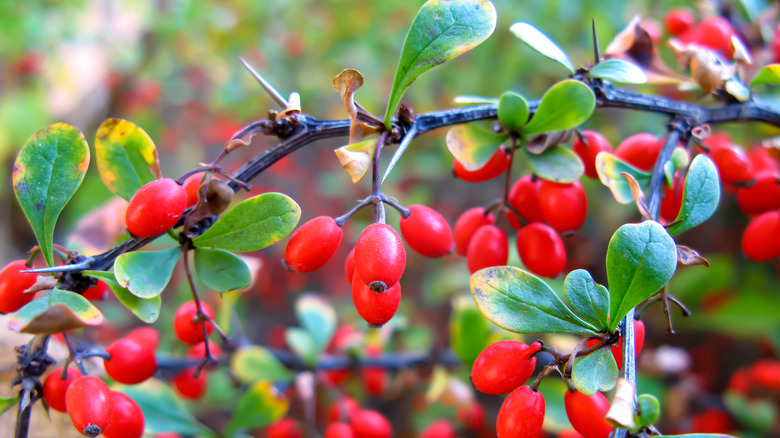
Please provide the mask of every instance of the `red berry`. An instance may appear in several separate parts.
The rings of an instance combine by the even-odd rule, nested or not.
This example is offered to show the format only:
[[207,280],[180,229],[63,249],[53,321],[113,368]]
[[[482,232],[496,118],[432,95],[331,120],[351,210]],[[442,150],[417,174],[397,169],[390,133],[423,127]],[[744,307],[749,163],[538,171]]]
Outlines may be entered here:
[[155,353],[148,345],[129,338],[121,338],[108,346],[105,351],[111,355],[109,359],[104,360],[104,366],[107,374],[120,383],[129,384],[136,384],[144,381],[151,377],[155,372],[157,368],[157,363]]
[[459,438],[452,424],[449,420],[445,419],[439,419],[434,421],[424,430],[420,436],[420,438]]
[[38,275],[31,273],[23,273],[19,271],[30,269],[34,269],[34,266],[29,267],[25,266],[26,260],[16,260],[5,266],[0,273],[0,312],[5,313],[15,312],[34,299],[35,293],[26,294],[22,292],[31,287],[36,282]]
[[456,414],[456,418],[462,427],[467,430],[472,432],[476,432],[482,429],[485,423],[485,411],[481,404],[477,402],[473,402],[468,405],[462,405],[457,408]]
[[[189,301],[181,305],[174,316],[174,330],[178,338],[184,343],[193,345],[204,341],[203,323],[194,321],[197,315],[197,304],[193,301]],[[208,304],[201,302],[202,312],[212,321],[214,317],[214,313]],[[206,331],[207,337],[213,331],[213,327],[210,322],[206,322]]]
[[564,232],[579,229],[585,221],[587,214],[587,199],[586,194],[581,184],[577,181],[571,184],[562,184],[549,181],[543,179],[539,192],[539,205],[544,221],[557,231]]
[[704,46],[715,50],[719,50],[730,58],[733,53],[733,49],[731,45],[731,37],[736,34],[728,20],[722,17],[717,16],[705,19],[701,22],[698,28],[698,38],[697,42]]
[[187,194],[184,188],[169,178],[161,178],[148,183],[141,187],[132,197],[126,211],[126,225],[131,234],[138,237],[155,237],[165,232],[178,222],[187,206]]
[[62,412],[66,412],[66,393],[68,388],[73,381],[82,375],[78,369],[72,368],[67,368],[67,374],[63,380],[62,376],[63,368],[60,367],[50,373],[45,380],[43,384],[43,397],[47,404],[54,410]]
[[355,438],[391,438],[393,430],[390,423],[385,416],[378,412],[373,410],[364,409],[358,411],[353,414],[350,423],[355,434]]
[[354,414],[360,410],[359,404],[353,399],[349,397],[343,397],[331,405],[328,411],[328,422],[332,423],[337,422],[347,422]]
[[567,391],[565,395],[565,407],[568,418],[574,429],[586,438],[606,438],[611,432],[614,427],[607,423],[604,419],[610,407],[610,403],[602,393],[598,392],[592,396],[588,396],[578,391],[571,392]]
[[138,404],[130,397],[120,392],[112,391],[111,396],[113,407],[113,418],[109,426],[102,435],[107,438],[141,438],[143,434],[144,430],[145,421],[143,412]]
[[320,268],[334,255],[339,246],[343,234],[341,229],[332,217],[324,216],[319,216],[305,223],[292,234],[285,251],[284,261],[289,270],[296,272],[310,272]]
[[677,36],[682,34],[687,31],[691,30],[695,24],[695,20],[689,11],[682,9],[673,9],[666,14],[665,21],[665,29],[670,35]]
[[673,188],[665,187],[664,192],[664,196],[660,204],[660,217],[668,222],[675,221],[681,209],[683,200],[684,186],[685,178],[681,176],[679,172],[676,172],[674,178],[674,184]]
[[694,432],[702,434],[725,434],[730,432],[734,429],[734,425],[729,414],[720,408],[714,407],[715,408],[710,408],[701,413],[694,415],[691,419],[690,432]]
[[303,437],[302,429],[296,421],[290,418],[284,418],[268,426],[266,433],[267,438],[299,438]]
[[[635,351],[635,357],[638,357],[643,347],[645,336],[645,328],[644,323],[640,320],[634,320],[634,329]],[[611,346],[611,350],[619,369],[622,369],[622,342],[623,338],[621,337],[617,344]]]
[[83,435],[90,437],[95,437],[105,431],[112,419],[113,404],[109,387],[99,378],[92,376],[80,376],[70,384],[66,393],[66,407],[75,428]]
[[362,367],[362,377],[363,385],[367,393],[374,396],[381,396],[385,391],[387,384],[387,374],[385,369],[381,367]]
[[453,233],[449,225],[444,217],[436,211],[424,205],[412,205],[408,207],[411,213],[408,217],[400,219],[399,226],[402,235],[408,245],[415,251],[424,256],[434,258],[441,257],[452,252],[453,246]]
[[383,292],[379,293],[373,291],[364,283],[356,272],[353,278],[352,285],[352,298],[356,309],[360,315],[366,322],[376,325],[383,325],[394,316],[400,304],[401,292],[400,283],[396,282],[393,286]]
[[728,389],[739,394],[743,395],[747,395],[750,389],[751,383],[750,369],[745,368],[739,368],[732,374],[729,380]]
[[732,184],[738,182],[745,182],[750,181],[753,177],[753,169],[748,157],[742,148],[733,144],[729,144],[728,146],[712,149],[708,154],[716,166],[718,170],[721,181],[726,184]]
[[471,380],[475,387],[480,391],[488,394],[497,395],[505,394],[510,392],[527,381],[533,373],[536,363],[536,358],[531,356],[540,350],[541,344],[537,342],[530,345],[518,341],[504,340],[489,345],[479,354],[472,367]]
[[756,173],[766,171],[777,173],[780,172],[780,166],[777,161],[769,152],[767,148],[758,145],[753,147],[748,153],[748,157]]
[[188,177],[183,184],[187,197],[186,204],[186,208],[192,207],[196,205],[198,201],[199,196],[199,192],[202,184],[204,175],[201,173],[197,173]]
[[776,210],[763,213],[751,219],[742,236],[741,244],[742,250],[749,259],[756,261],[766,261],[780,255],[780,210]]
[[132,339],[140,343],[145,344],[152,350],[157,350],[159,343],[159,333],[155,328],[151,327],[138,327],[128,332],[125,337],[126,338]]
[[510,204],[522,217],[527,222],[543,222],[543,217],[540,209],[539,196],[539,192],[542,183],[541,180],[532,175],[525,175],[516,181],[510,190],[508,200]]
[[95,286],[92,286],[86,289],[82,294],[83,297],[89,300],[102,300],[106,298],[109,290],[109,286],[105,282],[98,280]]
[[749,370],[749,373],[752,384],[759,388],[776,392],[780,391],[780,361],[766,359],[758,361],[751,366]]
[[326,431],[324,438],[354,438],[354,433],[350,425],[346,423],[337,422],[329,425]]
[[196,377],[194,374],[196,368],[192,367],[178,373],[172,378],[172,382],[176,390],[182,397],[193,400],[198,399],[205,394],[208,384],[207,374],[205,370],[201,370],[200,375]]
[[469,244],[475,233],[481,226],[493,224],[495,218],[492,213],[485,215],[485,209],[481,207],[476,207],[468,210],[461,215],[456,222],[454,229],[455,251],[462,256],[466,256],[468,250]]
[[528,386],[523,385],[517,388],[505,399],[499,411],[497,419],[497,434],[498,438],[536,438],[541,431],[543,421],[545,412],[545,401],[541,392],[535,392]]
[[354,260],[355,249],[353,248],[348,255],[345,264],[345,272],[347,279],[347,281],[351,283],[352,279],[354,275],[355,267],[355,258]]
[[[189,356],[194,358],[201,359],[206,357],[206,342],[201,342],[189,348]],[[222,354],[222,351],[218,344],[213,342],[209,342],[209,350],[212,357],[217,358]]]
[[585,175],[591,178],[598,179],[598,176],[595,165],[596,156],[601,152],[613,153],[613,149],[607,140],[599,133],[595,131],[587,130],[583,132],[584,140],[576,136],[572,146],[573,151],[579,156],[583,163],[585,168]]
[[454,171],[457,177],[465,181],[475,183],[486,181],[501,175],[509,166],[510,162],[509,155],[502,146],[494,153],[486,164],[477,170],[471,171],[467,170],[458,160],[454,160]]
[[641,133],[632,136],[624,140],[618,147],[615,153],[617,157],[637,168],[643,170],[648,171],[652,169],[657,159],[664,142],[658,140],[655,136],[649,133]]
[[406,261],[406,254],[404,244],[394,229],[390,225],[379,223],[373,223],[362,232],[355,247],[355,270],[364,283],[374,290],[381,291],[396,284],[404,272]]
[[780,173],[766,170],[759,172],[755,175],[756,179],[755,183],[749,188],[740,188],[737,193],[737,201],[741,211],[746,214],[757,214],[772,210],[780,209]]
[[484,225],[477,230],[470,242],[467,257],[467,265],[471,274],[481,269],[494,266],[506,265],[508,261],[508,240],[504,231],[496,226],[490,225]]
[[566,263],[566,252],[565,247],[561,238],[555,230],[549,226],[542,223],[533,223],[522,228],[518,234],[517,243],[518,252],[522,262],[527,269],[537,275],[549,277],[555,277],[563,271]]

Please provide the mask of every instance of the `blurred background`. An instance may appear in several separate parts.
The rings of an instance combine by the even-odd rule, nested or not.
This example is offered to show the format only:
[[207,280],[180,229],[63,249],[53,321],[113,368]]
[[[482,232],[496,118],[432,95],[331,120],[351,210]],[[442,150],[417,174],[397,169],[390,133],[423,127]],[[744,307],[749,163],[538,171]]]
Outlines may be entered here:
[[[0,163],[7,171],[0,173],[0,265],[21,257],[36,243],[13,194],[10,170],[18,150],[35,131],[61,120],[81,128],[94,151],[95,130],[106,117],[125,118],[142,127],[156,143],[164,176],[175,177],[205,161],[211,161],[234,131],[278,108],[238,60],[241,55],[284,95],[300,92],[303,111],[321,120],[348,117],[331,80],[344,68],[356,68],[366,77],[355,99],[373,114],[383,114],[404,37],[421,0],[373,1],[303,0],[277,1],[114,0],[0,1]],[[740,431],[741,436],[778,436],[776,422],[780,367],[766,371],[778,388],[735,393],[729,384],[735,372],[776,357],[780,343],[779,262],[751,263],[742,254],[738,243],[749,217],[739,213],[733,193],[724,193],[719,212],[708,223],[682,236],[680,243],[698,249],[713,266],[681,268],[670,288],[695,314],[686,320],[673,308],[677,336],[667,336],[666,319],[659,304],[646,311],[647,340],[640,359],[640,392],[654,392],[663,402],[662,430],[690,431],[717,426],[717,432]],[[517,20],[532,22],[559,43],[577,66],[592,61],[591,18],[603,49],[636,13],[661,30],[663,17],[673,7],[710,9],[713,5],[664,0],[603,0],[526,2],[495,0],[499,21],[494,35],[473,51],[423,75],[408,90],[403,102],[417,113],[452,107],[455,95],[497,96],[510,89],[534,100],[566,74],[565,69],[530,50],[507,30]],[[257,274],[252,288],[244,293],[239,311],[248,337],[257,343],[284,348],[283,327],[297,324],[291,309],[296,296],[309,290],[332,298],[343,324],[365,329],[350,300],[342,264],[360,232],[371,219],[367,211],[348,221],[340,251],[322,270],[308,275],[286,273],[279,262],[286,242],[248,256]],[[472,306],[465,259],[454,255],[431,261],[410,252],[400,313],[391,324],[398,334],[382,346],[386,351],[450,346],[450,311]],[[503,179],[473,185],[452,177],[452,159],[444,146],[444,129],[416,139],[387,182],[384,190],[404,204],[426,204],[439,210],[452,224],[465,209],[487,204],[501,195]],[[301,222],[320,215],[340,216],[369,192],[369,180],[353,185],[332,151],[347,139],[313,143],[278,163],[254,181],[250,195],[271,191],[287,193],[302,206]],[[598,282],[605,283],[604,259],[609,236],[623,223],[640,220],[634,207],[618,205],[604,185],[582,178],[589,197],[588,221],[577,233],[564,237],[569,259],[566,270],[589,268]],[[83,185],[60,218],[56,241],[89,254],[107,249],[71,233],[79,223],[105,230],[122,223],[121,207],[101,181],[93,161]],[[452,403],[425,403],[418,394],[426,385],[417,381],[416,391],[390,391],[383,397],[364,396],[365,405],[379,406],[397,421],[400,436],[413,436],[434,418],[455,416]],[[637,132],[664,133],[665,117],[626,111],[598,110],[584,127],[601,131],[613,146]],[[191,407],[206,424],[219,426],[235,399],[226,374],[210,387],[207,399]],[[104,344],[139,323],[111,297],[99,306],[110,323],[81,335]],[[776,128],[753,124],[721,127],[745,147],[780,133]],[[273,138],[257,138],[222,162],[230,172],[275,143]],[[548,395],[548,433],[569,430],[560,395]],[[163,351],[181,352],[169,332],[172,311],[156,323],[163,337]],[[163,299],[172,306],[187,299],[189,292],[175,279]],[[735,0],[720,5],[738,21],[745,21],[744,4]],[[499,398],[479,397],[492,410],[487,423],[493,424]],[[468,385],[468,366],[452,371]],[[646,85],[634,89],[648,93],[671,92]],[[3,353],[5,372],[13,369],[12,355]],[[512,170],[517,177],[530,171],[521,162]],[[550,379],[551,393],[560,390],[562,382]],[[398,214],[389,209],[388,222],[396,226]],[[499,222],[513,239],[516,234],[504,220]],[[510,264],[520,265],[513,243]],[[508,336],[491,326],[495,339]],[[4,352],[20,340],[5,340]],[[1,417],[10,428],[12,413]],[[666,48],[662,55],[674,65]],[[761,0],[743,2],[761,6]]]

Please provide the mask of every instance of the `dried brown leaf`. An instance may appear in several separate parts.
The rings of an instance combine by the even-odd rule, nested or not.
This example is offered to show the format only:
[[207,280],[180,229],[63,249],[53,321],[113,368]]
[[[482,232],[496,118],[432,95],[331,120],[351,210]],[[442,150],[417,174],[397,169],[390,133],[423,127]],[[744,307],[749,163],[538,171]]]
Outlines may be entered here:
[[634,416],[635,411],[634,402],[636,395],[636,388],[630,381],[624,378],[619,378],[616,385],[615,396],[611,406],[605,418],[606,421],[614,426],[631,430],[635,429]]
[[359,182],[365,175],[372,164],[376,146],[377,139],[369,139],[344,146],[335,150],[335,152],[342,166],[350,174],[353,183]]
[[569,141],[574,133],[574,129],[563,131],[559,131],[543,133],[532,136],[525,148],[531,153],[537,155],[542,153],[549,148]]
[[686,265],[704,265],[708,267],[710,266],[709,262],[697,251],[689,247],[682,245],[677,244],[677,254],[678,260],[681,264]]
[[647,77],[647,82],[653,84],[678,84],[687,78],[675,72],[668,67],[660,56],[655,43],[649,33],[641,26],[641,16],[635,16],[629,23],[613,40],[608,46],[604,53],[605,58],[613,58],[624,59],[637,65],[643,70]]
[[642,218],[646,220],[653,220],[653,217],[647,205],[645,197],[643,192],[639,184],[634,177],[630,174],[625,172],[621,172],[621,175],[626,179],[628,183],[633,197]]

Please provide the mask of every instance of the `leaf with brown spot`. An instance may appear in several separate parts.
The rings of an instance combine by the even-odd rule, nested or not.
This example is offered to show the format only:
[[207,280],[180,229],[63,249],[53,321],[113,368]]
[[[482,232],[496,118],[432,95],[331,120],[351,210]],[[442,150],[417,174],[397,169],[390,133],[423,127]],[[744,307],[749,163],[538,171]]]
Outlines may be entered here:
[[153,141],[143,129],[131,122],[117,118],[103,120],[97,131],[95,139],[96,162],[100,176],[107,188],[120,197],[128,201],[141,186],[156,179],[162,177],[156,148]]
[[74,329],[100,325],[104,319],[102,313],[86,299],[79,294],[55,289],[49,293],[27,304],[13,315],[9,323],[9,329],[16,332],[35,334],[52,334]]
[[626,179],[631,191],[632,196],[637,206],[642,218],[646,220],[654,220],[646,203],[646,200],[642,188],[634,177],[630,174],[626,172],[619,173]]
[[677,244],[677,255],[679,263],[686,265],[704,265],[708,267],[710,266],[709,262],[697,251],[689,247],[682,245]]

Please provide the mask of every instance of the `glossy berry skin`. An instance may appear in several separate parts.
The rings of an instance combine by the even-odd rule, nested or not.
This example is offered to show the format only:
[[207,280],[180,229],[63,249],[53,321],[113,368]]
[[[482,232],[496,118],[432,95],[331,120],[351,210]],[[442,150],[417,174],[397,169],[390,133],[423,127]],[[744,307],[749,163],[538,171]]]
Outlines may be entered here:
[[496,217],[491,213],[484,215],[485,209],[481,207],[476,207],[468,210],[461,215],[456,222],[454,229],[454,236],[456,253],[462,256],[466,256],[470,242],[478,228],[484,225],[490,225],[494,223]]
[[576,431],[586,438],[607,438],[614,428],[603,419],[610,408],[610,403],[602,393],[598,392],[592,396],[588,396],[578,391],[571,392],[566,390],[565,399],[565,407],[568,418],[570,422]]
[[381,367],[362,367],[361,373],[362,377],[363,385],[367,393],[373,396],[381,396],[385,391],[387,384],[387,373],[385,369]]
[[[204,337],[203,333],[202,322],[195,322],[194,319],[197,314],[197,304],[193,301],[189,301],[181,305],[174,316],[174,330],[179,340],[187,344],[193,345],[203,341]],[[214,313],[208,304],[201,302],[202,311],[211,321],[214,317]],[[213,326],[210,322],[206,322],[206,329],[207,335],[211,334],[213,330]]]
[[140,343],[145,344],[152,350],[157,350],[159,343],[159,334],[157,330],[153,327],[144,326],[146,327],[139,327],[131,330],[126,334],[125,338],[132,339]]
[[95,437],[107,429],[112,420],[113,404],[109,387],[99,378],[92,376],[81,376],[71,383],[66,393],[66,408],[74,426],[81,434],[90,437]]
[[141,187],[132,197],[126,210],[126,225],[131,234],[138,237],[155,237],[165,232],[178,222],[187,206],[187,194],[184,188],[169,178],[161,178],[148,183]]
[[439,419],[432,422],[423,432],[420,436],[420,438],[459,438],[452,424],[449,420],[445,419]]
[[548,277],[554,277],[560,274],[564,269],[566,262],[566,251],[562,239],[554,229],[547,225],[542,223],[533,223],[522,228],[518,234],[517,243],[518,252],[521,260],[525,267],[532,272],[537,275]]
[[66,412],[66,393],[68,388],[72,382],[82,375],[78,369],[72,368],[68,368],[66,377],[62,380],[62,368],[60,367],[50,373],[45,380],[43,384],[43,397],[47,404],[53,409],[60,412]]
[[489,345],[479,354],[472,367],[471,378],[473,384],[480,391],[488,394],[497,395],[509,393],[519,386],[524,384],[530,377],[536,367],[536,358],[531,356],[539,351],[541,344],[537,342],[530,345],[518,341],[504,340]]
[[108,375],[118,382],[126,384],[136,384],[144,381],[151,377],[155,372],[157,367],[157,363],[155,353],[148,345],[129,338],[122,338],[109,345],[106,349],[106,353],[110,354],[110,358],[104,361],[104,366]]
[[595,165],[596,156],[601,152],[613,153],[613,149],[607,140],[599,133],[595,131],[587,130],[583,132],[584,140],[577,136],[573,142],[572,148],[575,153],[579,156],[583,163],[585,168],[585,175],[591,178],[598,179],[598,176]]
[[360,278],[356,271],[353,278],[352,285],[352,299],[356,309],[362,318],[370,324],[378,325],[382,325],[389,321],[395,314],[399,306],[401,297],[401,290],[400,283],[396,282],[393,286],[381,293],[377,293],[371,290]]
[[677,171],[674,178],[674,188],[669,188],[664,185],[664,193],[663,198],[660,204],[660,208],[659,213],[661,218],[670,223],[675,220],[679,213],[680,212],[683,200],[684,184],[685,179]]
[[476,170],[472,171],[467,170],[459,161],[455,160],[453,166],[454,172],[457,177],[465,181],[475,183],[483,182],[494,178],[504,173],[509,166],[510,162],[509,155],[502,146],[491,156],[489,161],[482,167]]
[[743,233],[741,241],[741,246],[742,250],[749,259],[756,261],[766,261],[771,259],[780,255],[780,210],[776,210],[763,213],[752,218]]
[[756,173],[766,171],[778,173],[780,170],[780,165],[776,159],[772,157],[767,148],[760,146],[754,146],[748,153],[748,157]]
[[192,207],[196,205],[198,201],[198,193],[201,187],[204,175],[202,173],[198,173],[188,177],[183,184],[187,197],[186,204],[186,208]]
[[0,273],[0,312],[5,313],[11,313],[16,311],[34,299],[35,294],[24,294],[23,292],[35,283],[38,275],[30,273],[23,273],[19,271],[35,268],[25,266],[26,260],[15,260],[4,267]]
[[286,248],[284,258],[287,268],[294,272],[311,272],[323,266],[334,255],[340,244],[343,234],[342,229],[338,226],[333,218],[328,216],[320,216],[306,222],[293,233]]
[[780,173],[769,171],[760,171],[755,175],[756,179],[755,183],[749,188],[740,188],[737,193],[737,201],[741,211],[746,214],[757,214],[772,210],[780,209]]
[[206,371],[202,370],[199,376],[195,377],[194,373],[197,368],[193,367],[180,372],[171,379],[174,387],[181,396],[187,399],[193,400],[201,398],[205,394],[208,384],[208,380]]
[[670,35],[677,36],[682,34],[690,30],[694,27],[696,21],[689,11],[682,9],[673,9],[668,12],[664,21],[664,25],[666,30]]
[[545,222],[557,231],[564,232],[579,229],[585,221],[587,214],[587,199],[585,191],[579,181],[569,184],[562,184],[549,181],[543,180],[539,192],[539,204],[541,212]]
[[364,409],[356,412],[351,418],[350,423],[355,434],[355,438],[390,438],[393,432],[391,424],[384,415],[374,410]]
[[523,385],[514,390],[504,401],[498,413],[496,429],[498,438],[536,438],[541,431],[545,412],[545,401],[542,393],[533,391],[529,386]]
[[506,265],[508,261],[508,239],[506,233],[501,229],[493,225],[484,225],[477,230],[470,242],[467,257],[467,264],[469,270],[472,274],[481,269],[494,266]]
[[456,411],[456,418],[462,428],[471,432],[476,432],[482,429],[485,424],[485,411],[479,402],[472,402],[471,404],[459,406]]
[[727,19],[719,16],[705,18],[700,24],[698,28],[698,43],[712,49],[720,51],[729,57],[733,55],[733,49],[731,46],[731,37],[736,33]]
[[[206,346],[205,342],[201,342],[189,348],[189,356],[195,358],[201,359],[206,357]],[[222,353],[221,347],[217,344],[213,342],[209,342],[209,351],[212,357],[219,358]]]
[[753,170],[752,165],[745,151],[740,147],[734,144],[730,144],[726,146],[713,149],[708,153],[709,156],[717,167],[721,181],[726,184],[732,184],[738,182],[745,182],[750,181],[753,177]]
[[303,434],[302,429],[296,421],[290,418],[284,418],[267,427],[266,438],[302,438]]
[[[510,204],[522,217],[528,223],[544,221],[540,208],[539,199],[539,192],[542,183],[541,179],[535,178],[531,175],[525,175],[517,180],[513,185],[508,196],[508,200]],[[516,224],[512,224],[514,228],[519,228]]]
[[99,280],[95,286],[90,287],[83,292],[82,295],[85,298],[92,301],[97,300],[101,300],[105,299],[108,295],[109,287],[105,282]]
[[663,145],[663,140],[659,141],[655,136],[649,133],[641,133],[632,136],[624,140],[615,151],[615,155],[635,167],[642,170],[648,171],[652,169]]
[[354,433],[351,426],[349,424],[340,422],[330,424],[327,428],[324,438],[354,438]]
[[143,434],[145,422],[144,415],[138,404],[130,397],[118,391],[112,391],[111,396],[113,407],[113,417],[110,424],[103,434],[104,438],[141,438]]
[[[644,345],[645,333],[645,328],[644,323],[640,320],[634,320],[635,357],[638,357]],[[611,345],[611,350],[619,369],[622,369],[623,360],[622,359],[622,342],[623,338],[621,337],[617,344]]]
[[348,255],[345,264],[345,272],[347,280],[350,284],[354,275],[355,267],[355,249],[353,248]]
[[334,403],[333,403],[328,410],[328,423],[343,422],[348,422],[353,415],[360,410],[359,404],[353,399],[349,397],[343,397]]
[[408,217],[400,219],[399,226],[403,238],[410,247],[421,255],[432,258],[442,257],[452,252],[454,239],[452,230],[444,217],[434,209],[423,205],[412,205],[408,207],[411,213]]
[[404,271],[406,263],[406,254],[404,245],[400,237],[392,227],[386,224],[378,223],[373,223],[362,232],[355,246],[355,270],[364,283],[374,290],[379,291],[392,287],[398,282]]

